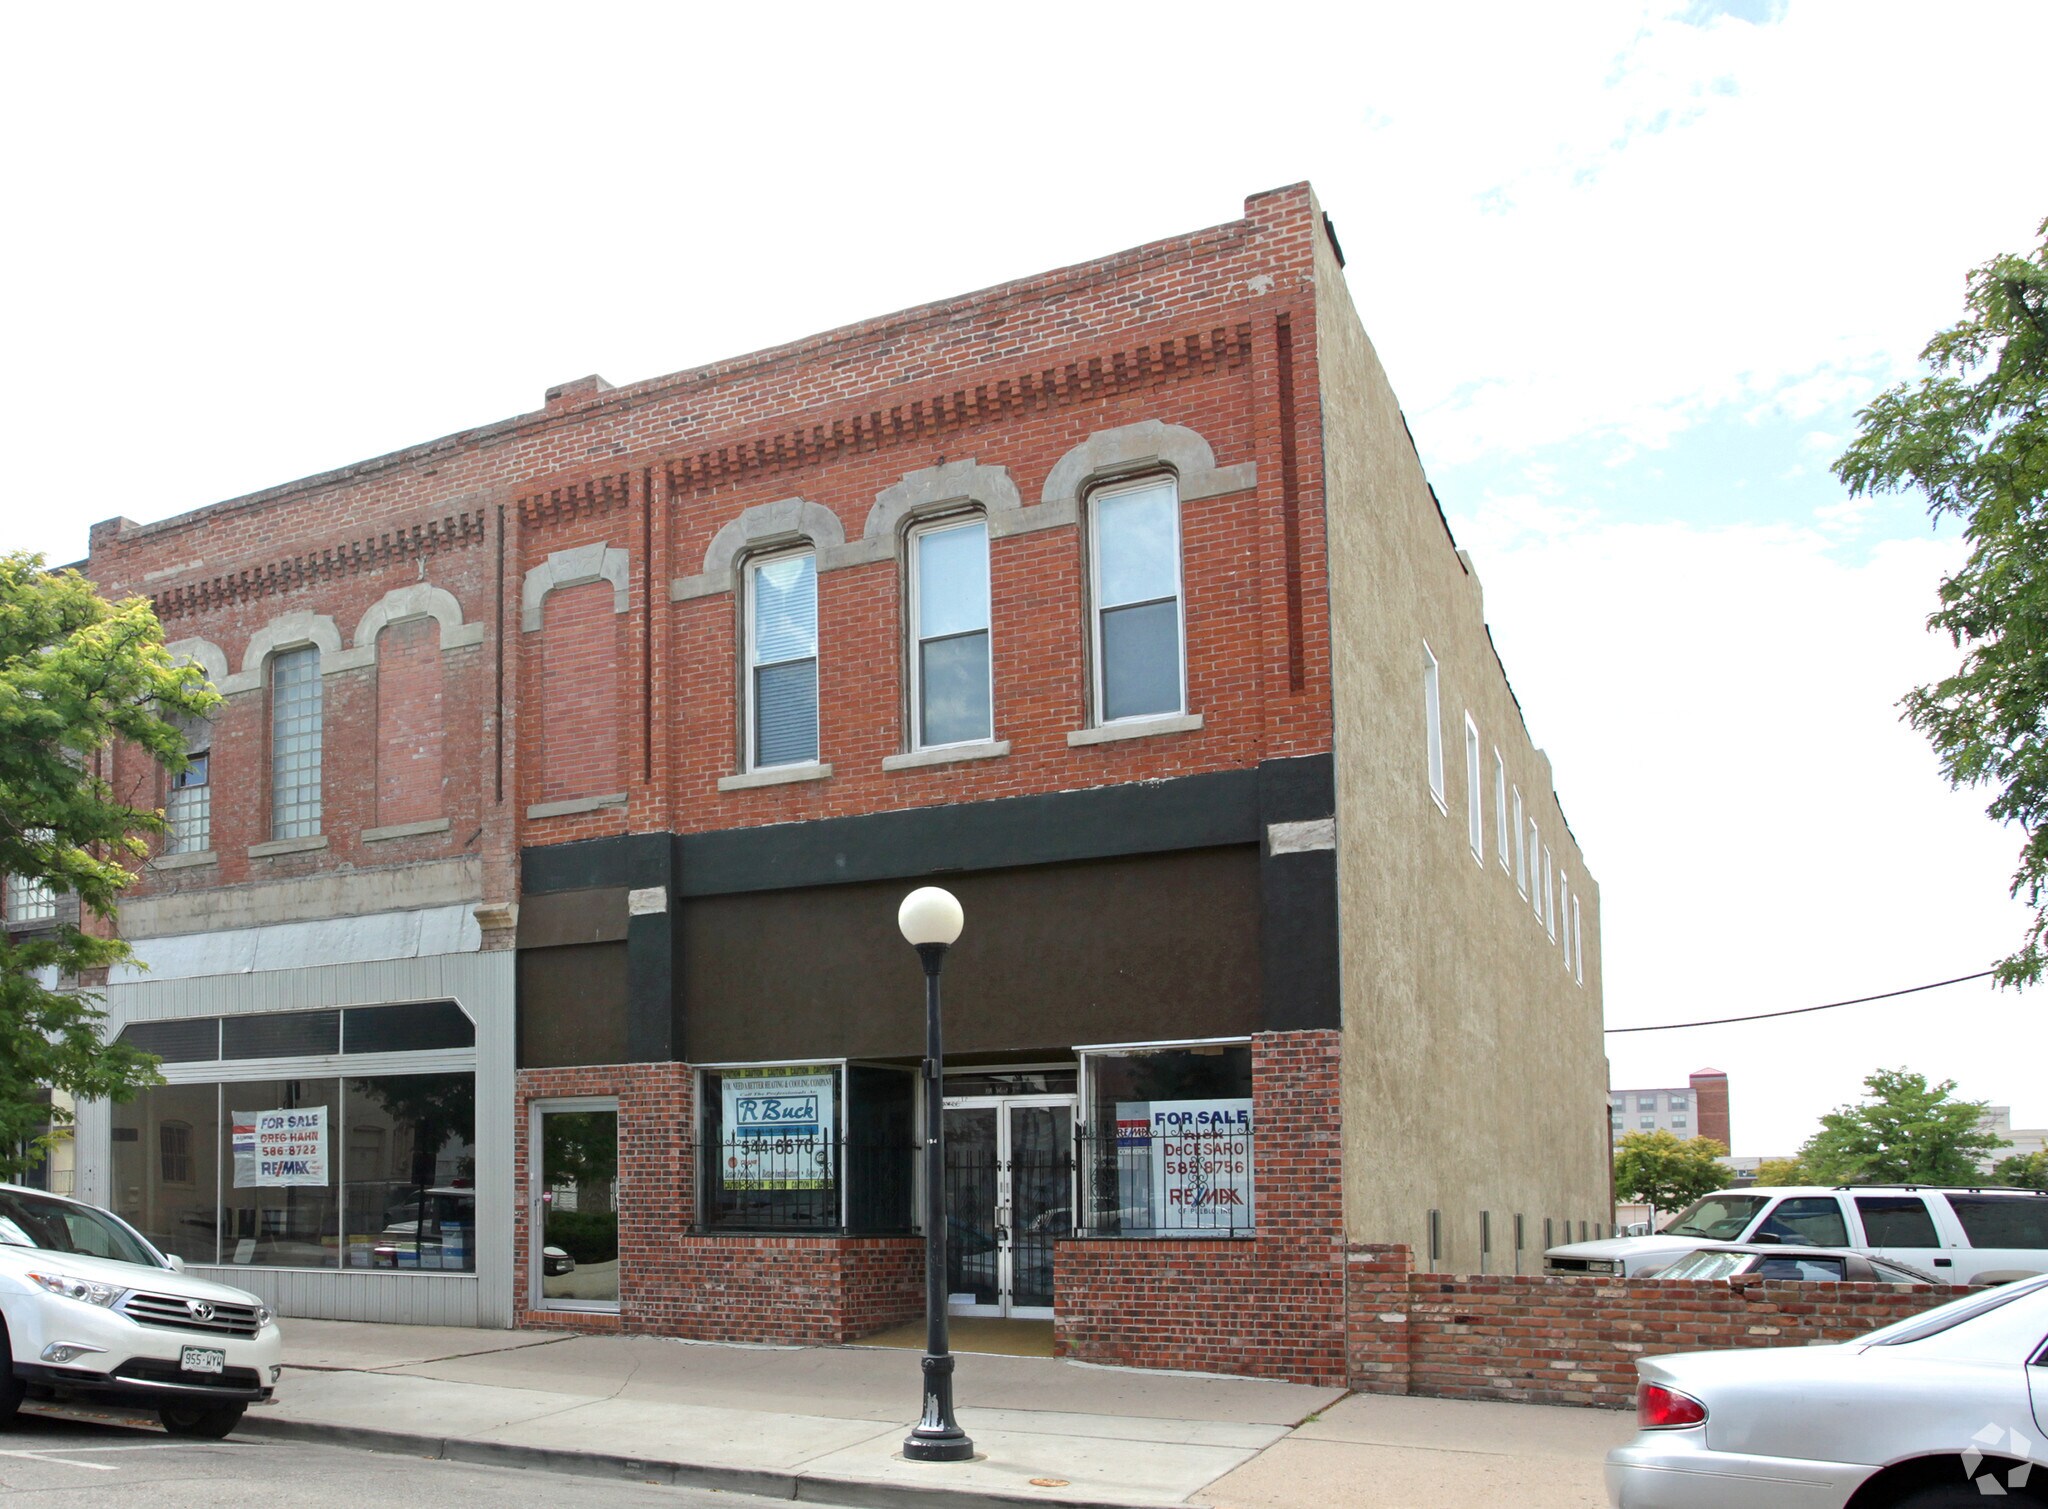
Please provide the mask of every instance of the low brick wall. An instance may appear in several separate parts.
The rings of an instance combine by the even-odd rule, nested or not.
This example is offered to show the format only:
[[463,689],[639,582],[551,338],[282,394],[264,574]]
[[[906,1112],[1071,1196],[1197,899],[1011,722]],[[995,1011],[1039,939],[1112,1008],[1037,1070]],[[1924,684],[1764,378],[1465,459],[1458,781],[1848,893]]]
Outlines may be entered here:
[[1968,1292],[1964,1289],[1859,1284],[1837,1285],[1743,1281],[1711,1283],[1584,1277],[1451,1275],[1414,1272],[1406,1247],[1353,1247],[1347,1255],[1347,1364],[1351,1386],[1363,1391],[1622,1408],[1633,1402],[1638,1358],[1678,1352],[1840,1342]]
[[842,1344],[923,1315],[923,1239],[915,1237],[788,1237],[753,1235],[686,1235],[645,1263],[623,1299],[629,1330],[717,1341],[823,1345]]

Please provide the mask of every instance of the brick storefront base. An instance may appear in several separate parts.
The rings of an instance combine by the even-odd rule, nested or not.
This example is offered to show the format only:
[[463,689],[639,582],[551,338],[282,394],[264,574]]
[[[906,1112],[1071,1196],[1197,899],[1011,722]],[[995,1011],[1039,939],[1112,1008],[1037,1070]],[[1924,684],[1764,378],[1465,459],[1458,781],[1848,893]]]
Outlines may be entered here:
[[923,1314],[923,1241],[918,1236],[818,1237],[701,1234],[689,1230],[695,1208],[694,1163],[685,1144],[685,1130],[694,1124],[693,1073],[686,1065],[668,1063],[523,1070],[517,1080],[514,1163],[518,1189],[527,1185],[527,1135],[532,1101],[575,1096],[616,1096],[619,1104],[619,1314],[527,1309],[529,1236],[523,1200],[516,1218],[517,1325],[535,1327],[658,1334],[717,1341],[839,1345]]
[[1409,1249],[1401,1246],[1355,1246],[1347,1254],[1347,1363],[1350,1385],[1362,1391],[1542,1403],[1626,1407],[1634,1401],[1635,1362],[1642,1357],[1688,1351],[1840,1342],[1971,1291],[1967,1289],[1748,1281],[1712,1283],[1579,1277],[1450,1275],[1413,1272]]
[[638,1276],[627,1320],[630,1330],[716,1341],[827,1345],[847,1343],[923,1315],[923,1239],[916,1237],[803,1237],[692,1235],[679,1237]]
[[1055,1245],[1055,1354],[1096,1363],[1238,1374],[1341,1387],[1345,1380],[1344,1260],[1338,1107],[1337,1036],[1333,1031],[1261,1035],[1252,1040],[1255,1238],[1239,1239],[1068,1239]]

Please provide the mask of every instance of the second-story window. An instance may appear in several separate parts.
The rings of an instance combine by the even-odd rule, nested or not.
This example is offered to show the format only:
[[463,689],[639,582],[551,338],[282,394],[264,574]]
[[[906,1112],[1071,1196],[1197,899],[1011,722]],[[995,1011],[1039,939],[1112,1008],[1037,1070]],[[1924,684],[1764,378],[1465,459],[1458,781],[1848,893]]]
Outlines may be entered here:
[[[56,921],[57,915],[56,894],[52,887],[42,879],[9,874],[6,878],[5,895],[5,922],[10,926],[24,926]],[[30,828],[22,836],[31,843],[47,844],[55,837],[51,829]]]
[[1483,864],[1484,827],[1481,776],[1481,741],[1476,725],[1468,712],[1464,720],[1466,743],[1468,840],[1474,859]]
[[1518,786],[1513,789],[1513,801],[1515,844],[1515,871],[1518,888],[1522,896],[1527,896],[1529,889],[1528,841],[1529,827],[1524,818],[1523,799]]
[[1496,747],[1493,754],[1495,821],[1495,845],[1498,862],[1504,871],[1510,870],[1511,834],[1508,801],[1508,788],[1503,757]]
[[166,824],[164,850],[166,854],[202,853],[210,848],[210,763],[211,723],[204,718],[176,718],[174,722],[186,738],[187,768],[170,778],[165,805]]
[[323,717],[320,651],[316,646],[307,646],[275,654],[270,661],[271,693],[272,839],[287,839],[317,836],[322,830],[322,751]]
[[1176,484],[1169,478],[1156,478],[1100,491],[1091,496],[1094,592],[1094,653],[1098,722],[1176,714],[1184,711],[1179,515]]
[[1441,720],[1441,698],[1439,664],[1428,644],[1423,642],[1422,686],[1426,728],[1425,733],[1427,773],[1430,792],[1438,807],[1445,809],[1445,784],[1444,757]]
[[815,762],[818,758],[818,634],[815,554],[806,552],[768,557],[750,563],[747,570],[746,636],[748,768],[761,769]]
[[990,599],[988,533],[983,519],[930,526],[913,533],[911,695],[917,748],[985,741],[993,739],[990,640]]

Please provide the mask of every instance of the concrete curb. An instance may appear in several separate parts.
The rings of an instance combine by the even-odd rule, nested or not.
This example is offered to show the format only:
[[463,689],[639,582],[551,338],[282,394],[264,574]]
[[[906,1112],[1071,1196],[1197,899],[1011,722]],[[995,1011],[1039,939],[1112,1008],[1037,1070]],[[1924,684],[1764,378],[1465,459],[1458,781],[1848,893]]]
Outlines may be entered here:
[[1135,1509],[1134,1501],[1066,1497],[1053,1492],[1031,1495],[835,1478],[796,1472],[729,1467],[416,1434],[380,1429],[250,1416],[239,1425],[236,1433],[464,1463],[716,1490],[854,1509],[1017,1509],[1031,1505],[1058,1505],[1065,1509]]

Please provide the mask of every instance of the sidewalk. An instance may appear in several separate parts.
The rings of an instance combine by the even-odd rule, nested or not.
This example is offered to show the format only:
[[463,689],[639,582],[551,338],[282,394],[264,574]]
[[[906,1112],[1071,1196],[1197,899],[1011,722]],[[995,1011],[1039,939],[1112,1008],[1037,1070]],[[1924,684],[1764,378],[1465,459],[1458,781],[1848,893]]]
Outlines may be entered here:
[[1607,1447],[1631,1435],[1632,1420],[1612,1412],[1381,1398],[1283,1383],[1102,1368],[1040,1358],[958,1353],[958,1413],[978,1452],[967,1464],[906,1463],[899,1447],[919,1408],[918,1354],[889,1348],[769,1348],[695,1344],[662,1338],[468,1330],[295,1320],[286,1323],[286,1372],[274,1404],[249,1411],[243,1430],[472,1461],[684,1484],[845,1505],[934,1504],[953,1509],[1028,1502],[1113,1506],[1215,1505],[1233,1509],[1376,1509],[1440,1502],[1506,1509],[1587,1509],[1604,1504],[1599,1465]]

